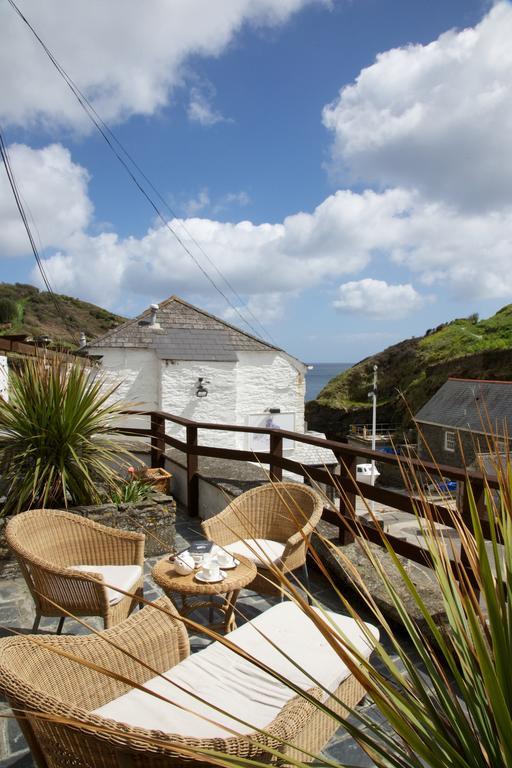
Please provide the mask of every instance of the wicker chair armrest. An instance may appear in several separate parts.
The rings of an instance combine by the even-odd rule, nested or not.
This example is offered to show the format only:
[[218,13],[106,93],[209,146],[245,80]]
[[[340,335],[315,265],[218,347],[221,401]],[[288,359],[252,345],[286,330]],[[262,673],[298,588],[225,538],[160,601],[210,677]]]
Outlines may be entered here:
[[297,552],[300,547],[307,544],[311,535],[321,518],[323,510],[323,504],[318,503],[310,517],[300,530],[293,534],[287,539],[282,558],[284,562],[286,558]]
[[98,612],[104,613],[108,610],[109,604],[106,585],[101,575],[92,571],[85,573],[80,571],[48,565],[42,566],[31,563],[31,575],[32,587],[40,601],[48,603],[55,608],[61,607],[73,614],[74,609],[83,613],[84,608],[89,608],[91,616]]

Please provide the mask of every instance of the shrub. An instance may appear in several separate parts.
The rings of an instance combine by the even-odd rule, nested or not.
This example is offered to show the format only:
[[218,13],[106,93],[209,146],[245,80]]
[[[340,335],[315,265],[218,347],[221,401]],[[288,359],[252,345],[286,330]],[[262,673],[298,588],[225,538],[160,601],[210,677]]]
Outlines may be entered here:
[[106,388],[101,378],[85,367],[37,358],[26,361],[20,370],[12,372],[9,383],[9,403],[0,399],[0,469],[7,488],[4,512],[15,512],[34,507],[66,507],[70,504],[92,504],[101,502],[102,491],[113,492],[119,487],[120,480],[116,469],[134,460],[120,442],[111,437],[113,426],[124,405],[111,401],[116,388]]
[[131,479],[130,481],[124,484],[118,489],[113,492],[110,497],[111,501],[115,504],[135,503],[144,500],[151,496],[154,491],[153,486],[141,480],[135,479]]
[[9,298],[3,297],[5,298],[0,298],[0,323],[8,323],[13,321],[16,319],[18,311],[17,305],[15,301]]

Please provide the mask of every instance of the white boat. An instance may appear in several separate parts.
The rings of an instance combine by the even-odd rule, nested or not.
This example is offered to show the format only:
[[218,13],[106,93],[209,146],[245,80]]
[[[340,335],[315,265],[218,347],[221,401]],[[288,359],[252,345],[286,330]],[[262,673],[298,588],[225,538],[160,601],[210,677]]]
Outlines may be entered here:
[[[365,463],[363,464],[358,464],[356,467],[356,478],[358,482],[362,482],[372,484],[372,463]],[[376,467],[373,467],[373,474],[374,482],[380,476],[380,472],[378,471]]]

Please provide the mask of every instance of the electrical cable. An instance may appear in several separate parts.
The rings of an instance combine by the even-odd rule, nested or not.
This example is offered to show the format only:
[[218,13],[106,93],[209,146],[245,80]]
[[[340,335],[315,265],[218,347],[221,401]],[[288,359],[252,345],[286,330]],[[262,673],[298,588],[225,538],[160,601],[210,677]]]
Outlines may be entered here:
[[47,290],[55,306],[57,313],[62,319],[75,344],[78,346],[78,341],[75,331],[70,326],[68,322],[59,299],[53,290],[41,259],[33,236],[30,227],[12,168],[6,144],[3,137],[3,133],[0,126],[0,156],[3,162],[18,210],[28,237],[39,270]]
[[[205,277],[226,302],[250,329],[256,337],[261,338],[260,334],[254,327],[241,313],[238,307],[229,299],[171,226],[152,198],[139,181],[130,167],[128,161],[153,191],[175,219],[179,222],[187,235],[216,271],[234,295],[258,324],[268,338],[273,341],[272,337],[246,304],[228,280],[188,230],[184,223],[180,221],[169,204],[163,197],[113,132],[97,112],[91,103],[64,69],[44,42],[31,23],[21,11],[13,0],[7,0],[13,9],[26,25],[39,43],[50,60],[70,89],[86,114],[105,140],[109,147],[137,187],[146,199],[164,225],[168,229]],[[127,158],[128,163],[115,148],[114,143],[118,146],[123,155]]]

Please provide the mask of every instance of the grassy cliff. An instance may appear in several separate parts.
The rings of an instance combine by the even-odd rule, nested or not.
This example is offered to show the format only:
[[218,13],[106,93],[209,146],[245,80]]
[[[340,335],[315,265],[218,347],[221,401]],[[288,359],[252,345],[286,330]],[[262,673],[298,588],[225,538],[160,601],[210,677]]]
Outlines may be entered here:
[[507,305],[490,318],[479,320],[477,315],[455,320],[430,330],[422,337],[405,340],[361,361],[331,380],[307,408],[308,421],[313,428],[328,429],[319,414],[331,411],[346,414],[348,418],[338,419],[340,425],[351,420],[359,423],[368,420],[369,412],[368,394],[375,364],[379,365],[379,421],[392,421],[399,425],[407,425],[410,419],[402,394],[413,413],[422,406],[449,376],[460,376],[473,378],[512,379],[512,305]]
[[73,346],[73,336],[78,337],[83,330],[88,339],[101,335],[125,320],[125,319],[93,304],[71,297],[57,294],[58,304],[61,312],[57,312],[55,304],[50,294],[31,285],[0,283],[0,335],[24,333],[31,336],[48,336],[57,344],[64,346]]

